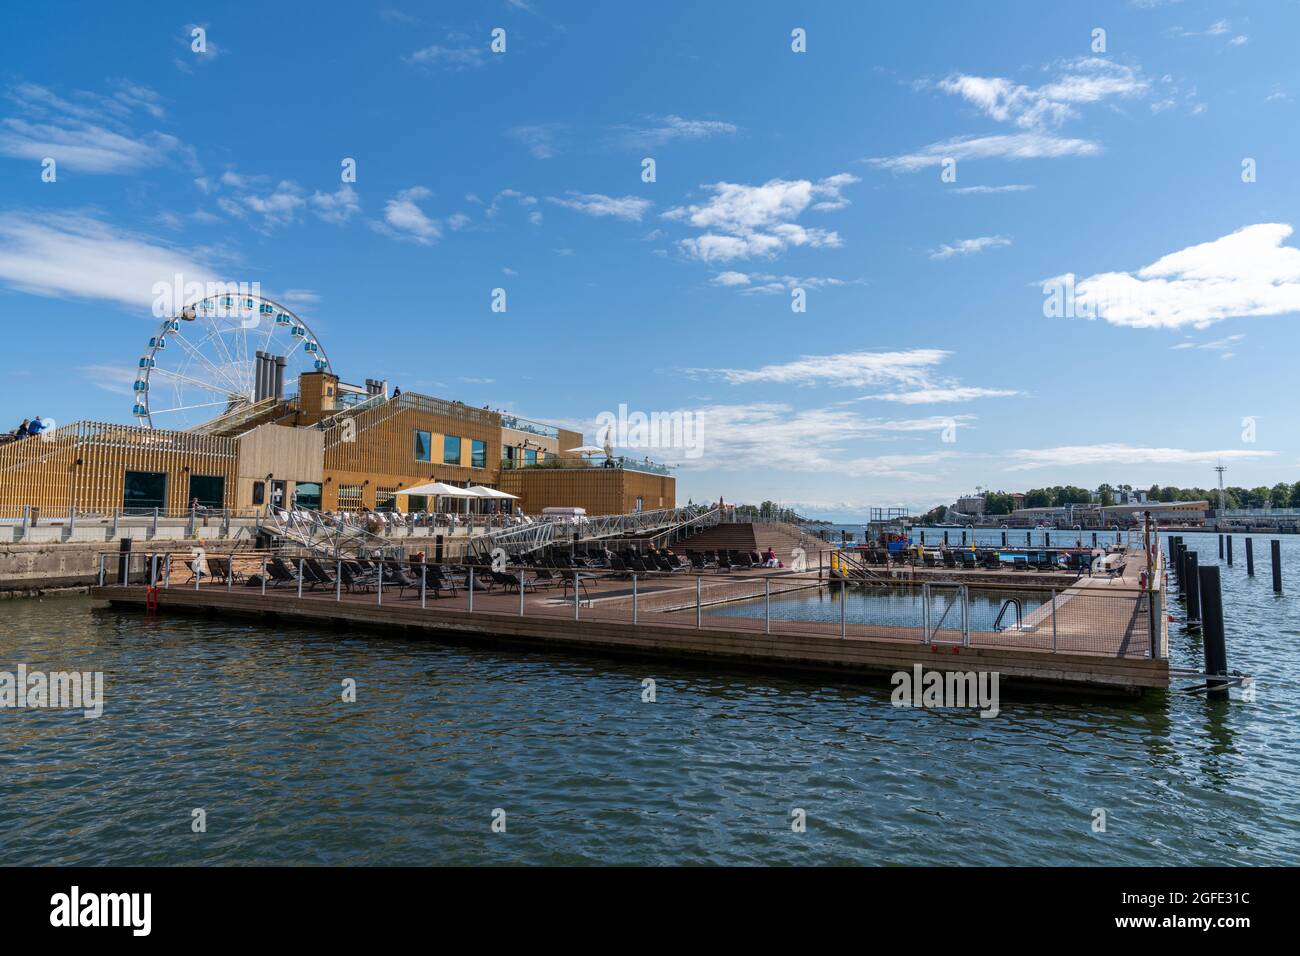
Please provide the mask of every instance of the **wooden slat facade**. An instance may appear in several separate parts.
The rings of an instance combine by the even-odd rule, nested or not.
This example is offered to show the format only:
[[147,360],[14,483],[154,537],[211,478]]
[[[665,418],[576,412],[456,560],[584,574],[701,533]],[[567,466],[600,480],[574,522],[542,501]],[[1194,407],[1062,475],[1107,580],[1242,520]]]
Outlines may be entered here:
[[[405,394],[351,417],[340,411],[337,423],[325,432],[323,508],[330,511],[339,508],[339,486],[360,486],[362,504],[374,509],[379,502],[379,488],[402,494],[401,489],[433,481],[464,485],[494,485],[500,465],[502,430],[498,413],[411,393]],[[460,437],[460,465],[444,462],[444,436]],[[415,432],[430,432],[430,461],[418,461],[415,454]],[[472,444],[475,439],[485,443],[484,467],[472,467]]]
[[583,507],[589,515],[624,514],[638,510],[638,497],[641,510],[648,511],[676,507],[674,477],[635,471],[631,469],[592,467],[564,468],[535,467],[502,470],[499,481],[500,489],[520,497],[519,505],[527,514],[539,514],[544,507]]
[[82,513],[111,513],[124,507],[124,482],[127,471],[161,473],[166,476],[165,511],[179,513],[188,509],[191,474],[223,478],[225,508],[235,507],[237,458],[236,441],[230,438],[96,422],[82,421],[57,428],[48,439],[41,435],[0,447],[0,513],[8,517],[21,516],[24,506],[35,506],[48,515],[65,515],[72,506]]

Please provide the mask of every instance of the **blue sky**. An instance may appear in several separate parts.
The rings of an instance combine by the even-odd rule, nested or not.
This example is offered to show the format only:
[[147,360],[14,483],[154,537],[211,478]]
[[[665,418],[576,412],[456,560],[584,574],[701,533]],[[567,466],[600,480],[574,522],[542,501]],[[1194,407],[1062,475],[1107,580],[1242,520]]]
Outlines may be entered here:
[[[345,380],[381,377],[406,388],[581,428],[592,440],[600,412],[689,413],[698,426],[697,447],[625,449],[678,465],[680,499],[781,500],[817,516],[852,518],[874,504],[928,507],[974,489],[1098,483],[1209,485],[1222,458],[1231,484],[1253,486],[1300,478],[1300,433],[1292,411],[1300,266],[1296,240],[1300,7],[1293,3],[1198,2],[1063,4],[665,3],[646,5],[487,1],[430,5],[213,4],[23,5],[6,10],[0,45],[0,313],[10,347],[1,353],[0,402],[11,417],[130,420],[133,368],[154,328],[152,283],[174,275],[256,283],[309,321]],[[1045,315],[1045,281],[1078,295],[1072,316]],[[356,160],[356,183],[341,181],[343,159]],[[56,181],[42,181],[43,158],[56,159]],[[506,290],[506,312],[492,312],[493,289]],[[192,50],[194,27],[205,30],[206,52]]]

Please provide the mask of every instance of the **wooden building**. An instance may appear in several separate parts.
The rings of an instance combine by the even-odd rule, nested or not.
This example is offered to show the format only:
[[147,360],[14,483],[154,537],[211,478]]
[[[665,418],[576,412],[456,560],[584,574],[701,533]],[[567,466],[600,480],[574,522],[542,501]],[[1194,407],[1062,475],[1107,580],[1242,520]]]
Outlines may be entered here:
[[261,400],[184,432],[82,421],[0,447],[0,517],[21,517],[26,509],[37,508],[44,514],[137,512],[185,513],[194,501],[204,508],[250,511],[270,505],[353,511],[403,507],[411,512],[431,509],[435,502],[413,496],[398,502],[403,489],[435,481],[459,486],[484,485],[519,495],[518,506],[531,515],[551,506],[584,507],[589,514],[613,514],[675,506],[675,479],[646,467],[596,468],[570,450],[582,445],[582,434],[413,392],[388,397],[385,383],[368,381],[366,389],[343,384],[329,371],[302,374],[297,396]]

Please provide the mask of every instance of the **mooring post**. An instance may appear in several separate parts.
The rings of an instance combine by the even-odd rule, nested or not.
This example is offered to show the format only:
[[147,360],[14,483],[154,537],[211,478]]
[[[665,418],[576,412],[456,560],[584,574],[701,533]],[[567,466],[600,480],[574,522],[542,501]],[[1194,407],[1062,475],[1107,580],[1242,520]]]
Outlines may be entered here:
[[336,562],[336,602],[341,602],[342,580],[342,562],[339,558]]
[[228,560],[226,576],[227,591],[229,592],[233,590],[234,563],[236,555],[232,552],[229,556]]
[[966,530],[962,528],[961,535],[961,545],[964,547],[966,544]]
[[298,561],[297,578],[297,597],[301,598],[303,594],[304,564],[304,560],[301,556]]
[[119,583],[124,586],[129,583],[129,561],[132,544],[132,539],[129,537],[122,537],[119,542]]
[[106,555],[101,552],[99,556],[99,568],[97,582],[99,587],[103,587],[105,582],[106,566]]
[[701,603],[702,598],[701,589],[701,577],[697,575],[696,580],[696,625],[697,629],[701,627],[702,620]]
[[470,564],[468,574],[468,612],[472,614],[473,610],[474,586],[475,573],[473,565]]
[[170,552],[165,555],[165,563],[163,585],[164,589],[169,589],[171,560],[171,554]]
[[266,590],[266,585],[267,559],[264,554],[262,561],[260,580],[261,588],[261,594],[265,596]]
[[635,626],[638,622],[638,589],[637,576],[633,573],[632,578],[632,622]]
[[1026,531],[1026,547],[1032,546],[1032,531]]
[[1246,556],[1247,572],[1248,576],[1253,577],[1254,573],[1253,539],[1249,537],[1245,538]]
[[1050,547],[1050,531],[1044,530],[1044,547]]
[[1226,561],[1228,566],[1233,566],[1233,539],[1232,535],[1228,535],[1226,539],[1227,550],[1226,553]]
[[1096,549],[1098,542],[1098,534],[1094,531],[1091,536],[1092,538],[1092,547]]
[[1006,549],[1008,542],[1008,535],[1006,531],[1001,531],[1001,546]]
[[1184,567],[1187,578],[1186,605],[1186,622],[1189,627],[1199,627],[1201,622],[1201,605],[1198,570],[1199,562],[1198,552],[1187,550],[1184,556]]
[[[525,597],[524,574],[524,569],[521,567],[518,573],[519,609],[519,616],[523,617],[525,613]],[[578,587],[579,575],[575,572],[574,576],[575,596],[576,601]],[[577,606],[575,602],[575,620],[577,617]]]
[[943,533],[943,542],[945,547],[947,547],[949,543],[949,534],[946,529]]
[[919,533],[920,535],[920,542],[923,546],[925,543],[925,532],[923,528]]
[[1218,556],[1221,562],[1225,556],[1224,534],[1218,534]]
[[1282,593],[1282,584],[1280,542],[1278,539],[1271,539],[1271,558],[1273,590],[1277,593]]
[[1199,568],[1199,581],[1202,603],[1202,627],[1207,685],[1207,696],[1211,699],[1228,699],[1226,648],[1222,606],[1220,570],[1216,565]]
[[421,609],[425,609],[427,605],[426,603],[427,591],[427,567],[426,562],[421,561],[420,572],[420,595]]

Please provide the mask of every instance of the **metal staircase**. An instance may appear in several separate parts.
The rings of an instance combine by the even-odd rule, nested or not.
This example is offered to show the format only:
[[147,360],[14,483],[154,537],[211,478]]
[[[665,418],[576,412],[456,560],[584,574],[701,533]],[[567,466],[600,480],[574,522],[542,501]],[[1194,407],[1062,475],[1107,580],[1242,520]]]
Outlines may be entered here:
[[629,537],[636,537],[644,541],[664,541],[671,533],[687,528],[705,527],[720,523],[726,511],[715,507],[710,510],[697,505],[680,508],[638,512],[628,514],[571,518],[567,517],[543,518],[524,525],[496,530],[473,538],[470,543],[472,550],[481,557],[488,558],[498,548],[511,556],[521,556],[555,544],[575,542],[580,546],[598,541]]
[[337,524],[314,511],[268,508],[267,513],[259,525],[259,530],[286,543],[295,544],[323,557],[334,559],[350,556],[400,558],[403,548],[389,539],[349,524]]

